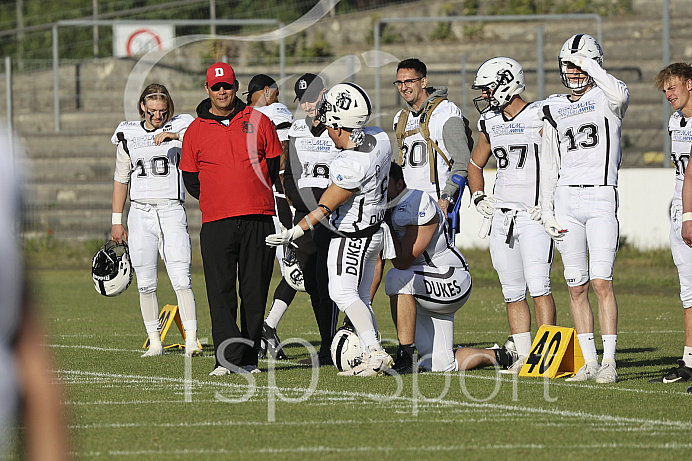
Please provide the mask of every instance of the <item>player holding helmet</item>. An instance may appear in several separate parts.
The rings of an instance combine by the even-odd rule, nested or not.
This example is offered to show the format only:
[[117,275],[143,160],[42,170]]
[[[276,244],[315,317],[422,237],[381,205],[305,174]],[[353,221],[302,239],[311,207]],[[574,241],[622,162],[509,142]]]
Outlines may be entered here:
[[[501,282],[511,332],[520,358],[507,371],[518,374],[531,348],[531,313],[526,297],[527,287],[534,301],[537,325],[554,325],[556,318],[555,306],[551,291],[550,274],[553,256],[553,244],[540,222],[538,158],[541,144],[542,118],[542,102],[527,103],[520,95],[525,88],[523,67],[516,61],[506,57],[495,57],[479,66],[472,88],[483,93],[473,101],[481,115],[478,123],[479,135],[469,166],[468,181],[476,208],[485,218],[481,238],[490,235],[489,245],[492,261]],[[486,165],[491,155],[496,156],[497,168],[494,196],[485,194],[482,168]]]
[[[622,121],[629,102],[628,86],[603,70],[603,54],[600,44],[590,35],[578,34],[565,41],[558,58],[561,78],[564,85],[572,90],[571,94],[553,95],[546,100],[544,108],[543,142],[540,158],[540,178],[542,218],[546,232],[556,241],[564,264],[564,274],[570,293],[570,310],[585,361],[584,365],[570,381],[594,380],[598,383],[617,383],[615,355],[617,338],[618,308],[612,282],[614,261],[618,247],[619,227],[617,216],[618,195],[617,191],[618,173],[621,160],[620,136]],[[590,279],[598,300],[600,326],[603,343],[603,360],[600,366],[594,340],[594,321],[588,293]]]
[[159,334],[159,311],[156,293],[158,274],[157,270],[159,253],[163,259],[176,295],[186,338],[186,354],[194,356],[203,355],[197,344],[196,306],[190,278],[191,248],[184,206],[185,190],[181,173],[178,167],[183,136],[193,118],[185,114],[173,117],[174,107],[168,91],[163,85],[151,84],[145,88],[139,99],[138,106],[143,121],[125,121],[120,123],[112,137],[112,142],[117,145],[117,153],[112,203],[113,212],[111,238],[118,243],[128,239],[128,235],[121,221],[129,184],[131,205],[128,219],[130,258],[137,276],[141,312],[150,342],[150,347],[143,357],[162,355],[164,351]]
[[307,231],[313,231],[320,221],[328,217],[335,231],[329,245],[329,294],[339,308],[349,317],[365,347],[363,363],[339,374],[353,376],[373,376],[383,374],[394,361],[384,350],[378,340],[375,316],[369,304],[369,291],[373,278],[376,259],[384,244],[385,231],[382,227],[387,198],[386,193],[391,154],[391,145],[388,137],[384,131],[376,127],[365,127],[372,111],[370,99],[363,89],[353,83],[342,83],[334,86],[326,94],[319,112],[320,116],[336,148],[341,151],[330,165],[330,178],[332,183],[320,198],[319,205],[292,228],[282,233],[268,236],[266,240],[269,245],[281,245],[301,237]]

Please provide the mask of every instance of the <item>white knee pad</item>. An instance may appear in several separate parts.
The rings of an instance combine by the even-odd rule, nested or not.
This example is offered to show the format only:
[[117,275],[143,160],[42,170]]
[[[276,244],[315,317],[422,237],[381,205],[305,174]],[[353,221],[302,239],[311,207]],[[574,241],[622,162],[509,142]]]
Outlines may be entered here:
[[613,265],[607,262],[593,261],[591,265],[591,278],[593,279],[612,280],[613,272]]
[[530,296],[534,298],[546,295],[551,293],[551,286],[549,278],[542,277],[538,277],[527,281]]
[[135,271],[137,282],[138,291],[143,294],[156,292],[157,288],[157,275],[156,271],[144,271],[140,269]]
[[518,302],[524,300],[526,297],[526,285],[522,286],[514,285],[506,285],[502,284],[502,292],[506,303]]
[[565,268],[564,273],[564,277],[568,286],[571,287],[580,286],[588,281],[588,272],[580,270],[576,268]]
[[191,280],[189,275],[182,275],[177,278],[172,278],[171,283],[175,291],[187,290],[191,290]]
[[385,294],[388,296],[399,294],[408,294],[412,295],[415,294],[413,283],[413,279],[410,271],[403,271],[392,267],[387,273],[385,280]]

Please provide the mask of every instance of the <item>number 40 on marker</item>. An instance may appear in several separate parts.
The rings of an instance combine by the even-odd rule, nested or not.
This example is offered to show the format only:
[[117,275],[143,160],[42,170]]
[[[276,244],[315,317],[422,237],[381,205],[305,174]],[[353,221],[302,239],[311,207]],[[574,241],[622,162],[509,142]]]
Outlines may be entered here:
[[524,376],[558,378],[574,375],[584,364],[583,356],[574,329],[570,328],[543,325],[539,329],[532,344],[531,351],[518,376]]

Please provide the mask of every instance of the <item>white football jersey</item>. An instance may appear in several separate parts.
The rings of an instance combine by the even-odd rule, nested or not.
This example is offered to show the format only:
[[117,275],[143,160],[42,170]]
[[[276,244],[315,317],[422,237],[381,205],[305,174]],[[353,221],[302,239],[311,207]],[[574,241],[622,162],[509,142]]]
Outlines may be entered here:
[[671,136],[671,161],[675,167],[676,171],[676,178],[675,189],[673,199],[673,205],[682,205],[682,190],[685,174],[685,170],[688,164],[692,145],[692,118],[688,119],[684,117],[680,111],[677,111],[670,116],[668,129]]
[[120,123],[112,137],[111,141],[118,146],[118,156],[114,179],[122,183],[130,183],[130,200],[168,199],[184,201],[185,197],[185,190],[181,172],[178,168],[181,152],[182,140],[173,140],[164,142],[157,146],[154,142],[155,135],[165,131],[183,133],[195,118],[185,113],[174,117],[162,127],[153,131],[145,130],[143,121],[125,121]]
[[317,188],[326,189],[330,183],[330,164],[339,153],[333,142],[329,136],[324,126],[318,136],[314,135],[303,117],[293,123],[289,131],[290,149],[294,150],[300,165],[291,163],[291,168],[293,172],[302,171],[296,185],[299,189],[308,188]]
[[391,219],[393,236],[400,241],[405,234],[408,226],[419,226],[428,223],[437,215],[439,220],[435,234],[426,248],[418,258],[412,262],[412,266],[421,265],[428,265],[437,267],[444,266],[451,266],[467,268],[466,260],[458,251],[450,239],[447,229],[447,221],[436,201],[428,194],[416,189],[407,189],[393,207]]
[[269,105],[260,107],[252,107],[255,109],[263,113],[271,120],[275,127],[280,141],[282,142],[288,140],[289,130],[293,121],[293,115],[287,107],[283,104],[276,102]]
[[541,131],[543,127],[542,113],[543,101],[527,104],[518,115],[508,120],[502,111],[489,111],[482,114],[478,123],[478,129],[489,140],[491,151],[497,162],[497,171],[493,194],[498,201],[496,208],[504,208],[520,210],[526,210],[538,204],[539,194],[539,155],[541,143]]
[[[409,187],[425,191],[435,198],[439,198],[438,189],[442,191],[449,176],[451,169],[438,153],[434,152],[436,183],[430,181],[430,157],[427,143],[420,133],[416,133],[403,139],[402,148],[403,157],[401,165],[406,182]],[[428,125],[430,139],[434,141],[449,160],[453,159],[443,141],[443,128],[448,119],[454,117],[463,118],[461,111],[455,104],[448,100],[443,100],[432,113]],[[419,129],[422,112],[417,114],[409,111],[405,131]],[[394,131],[398,124],[402,111],[401,110],[394,116]]]
[[621,155],[620,137],[622,120],[613,110],[604,91],[598,86],[594,86],[575,102],[570,101],[568,95],[552,95],[544,103],[544,117],[557,130],[561,166],[557,186],[584,185],[617,186]]
[[373,229],[379,228],[383,220],[387,202],[387,189],[389,172],[391,161],[391,144],[388,136],[380,127],[367,127],[363,130],[365,134],[364,142],[360,147],[341,151],[331,164],[330,169],[330,177],[332,182],[343,189],[357,190],[349,199],[333,212],[330,219],[333,227],[337,230],[347,235]]

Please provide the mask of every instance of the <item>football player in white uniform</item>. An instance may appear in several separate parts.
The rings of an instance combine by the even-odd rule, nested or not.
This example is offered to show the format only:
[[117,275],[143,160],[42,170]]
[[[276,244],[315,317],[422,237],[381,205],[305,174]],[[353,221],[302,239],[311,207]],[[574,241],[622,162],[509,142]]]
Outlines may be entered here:
[[[281,157],[279,175],[280,181],[273,185],[276,214],[273,218],[276,232],[280,231],[282,227],[292,227],[293,215],[291,209],[284,192],[283,180],[288,153],[289,139],[288,133],[293,122],[293,115],[285,105],[278,102],[279,90],[274,79],[264,74],[257,74],[250,80],[246,94],[248,105],[263,113],[271,120],[275,127],[283,150]],[[276,327],[281,317],[295,296],[296,290],[283,278],[274,292],[272,304],[268,317],[269,323],[265,321],[263,325],[261,345],[259,354],[261,358],[266,357],[267,351],[274,359],[283,360],[288,358],[279,344],[281,342],[276,333]],[[276,249],[276,256],[282,275],[284,275],[284,247],[279,245]]]
[[391,144],[385,132],[377,127],[365,127],[372,111],[370,99],[363,89],[353,83],[342,83],[334,86],[326,93],[319,111],[321,120],[326,126],[330,137],[340,152],[330,165],[331,184],[320,198],[318,206],[292,228],[281,233],[267,236],[267,244],[280,245],[297,239],[327,217],[335,231],[329,245],[329,294],[339,308],[349,317],[365,347],[363,362],[354,368],[338,374],[352,376],[373,376],[383,374],[394,361],[383,349],[378,339],[375,316],[370,305],[369,292],[373,277],[376,258],[383,246],[385,230],[382,226],[385,212],[388,175],[391,158]]
[[[192,356],[202,356],[197,340],[196,306],[190,278],[191,246],[184,206],[185,190],[181,173],[178,168],[183,136],[193,117],[185,114],[174,117],[174,105],[167,89],[161,84],[151,84],[144,89],[138,102],[138,108],[143,121],[125,121],[120,123],[111,139],[117,148],[112,205],[112,221],[111,238],[117,242],[128,241],[131,259],[137,278],[141,310],[150,345],[143,357],[162,355],[164,350],[159,333],[159,311],[156,291],[158,279],[158,256],[160,252],[175,291],[186,338],[186,354]],[[128,183],[131,204],[128,219],[129,238],[122,221],[122,214],[128,192]]]
[[[330,165],[339,152],[329,135],[326,127],[318,117],[317,107],[326,91],[322,79],[314,74],[306,73],[297,80],[295,86],[295,93],[306,116],[295,121],[289,130],[289,155],[286,166],[285,181],[286,193],[295,209],[294,223],[297,223],[317,206],[320,198],[330,184]],[[311,357],[298,361],[303,365],[311,365],[315,359],[323,366],[332,364],[330,346],[335,333],[339,310],[329,296],[327,263],[331,231],[327,226],[318,226],[314,231],[306,234],[295,241],[297,258],[302,271],[305,288],[309,295],[320,334],[320,347],[316,357]]]
[[390,223],[397,256],[391,259],[394,267],[388,271],[385,281],[385,292],[390,298],[390,305],[400,344],[394,366],[388,373],[404,374],[414,372],[414,348],[423,356],[419,364],[426,370],[436,372],[467,370],[485,365],[510,366],[518,356],[503,349],[458,348],[455,354],[453,349],[454,329],[454,315],[467,301],[471,293],[472,282],[467,263],[450,238],[445,217],[439,206],[430,195],[420,190],[407,188],[401,167],[393,162],[390,166],[388,192],[391,210]]
[[[543,125],[542,114],[542,102],[527,103],[520,95],[525,88],[523,67],[516,61],[506,57],[495,57],[479,66],[472,88],[483,93],[473,100],[481,115],[478,124],[480,134],[473,151],[468,173],[468,181],[475,207],[485,218],[480,237],[490,236],[489,244],[492,262],[501,282],[510,328],[519,358],[508,371],[518,374],[531,349],[531,313],[526,297],[527,288],[534,301],[536,324],[556,325],[556,310],[551,291],[550,274],[553,257],[553,243],[540,222],[538,159]],[[484,192],[483,168],[492,154],[498,163],[493,196]]]
[[676,170],[675,188],[670,213],[671,219],[670,240],[672,256],[678,270],[680,287],[680,296],[684,311],[684,324],[685,340],[682,358],[678,360],[678,366],[667,372],[661,377],[649,381],[668,383],[692,381],[692,172],[687,172],[692,145],[692,65],[685,63],[674,63],[660,71],[654,81],[656,88],[662,91],[675,111],[670,118],[668,128],[671,138],[671,160]]
[[[564,274],[570,293],[570,310],[586,364],[569,381],[594,380],[598,383],[617,383],[615,355],[617,338],[618,308],[612,282],[614,261],[618,247],[619,237],[617,181],[621,158],[620,136],[622,121],[629,102],[629,92],[626,85],[602,69],[603,53],[600,45],[591,35],[579,34],[569,38],[564,44],[557,59],[563,84],[572,90],[571,94],[553,95],[545,101],[542,150],[540,156],[540,180],[542,219],[546,231],[556,242],[564,264]],[[598,300],[600,329],[603,343],[603,361],[599,366],[594,337],[594,319],[588,296],[590,279]]]

